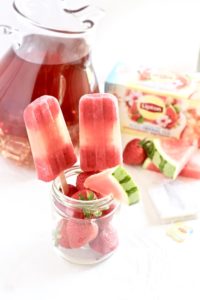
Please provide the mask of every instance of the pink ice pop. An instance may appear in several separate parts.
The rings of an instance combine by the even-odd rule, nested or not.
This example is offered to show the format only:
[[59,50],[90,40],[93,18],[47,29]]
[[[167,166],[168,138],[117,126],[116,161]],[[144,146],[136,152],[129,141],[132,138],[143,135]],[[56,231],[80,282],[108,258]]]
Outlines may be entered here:
[[46,95],[37,99],[28,105],[24,111],[24,119],[35,165],[38,178],[44,181],[50,181],[54,179],[63,171],[67,168],[71,167],[77,160],[68,130],[57,99],[51,96]]
[[106,93],[102,94],[98,93],[99,94],[90,94],[82,96],[80,100],[79,107],[80,154],[80,166],[83,171],[99,171],[110,168],[122,163],[122,152],[120,128],[117,98],[110,94]]

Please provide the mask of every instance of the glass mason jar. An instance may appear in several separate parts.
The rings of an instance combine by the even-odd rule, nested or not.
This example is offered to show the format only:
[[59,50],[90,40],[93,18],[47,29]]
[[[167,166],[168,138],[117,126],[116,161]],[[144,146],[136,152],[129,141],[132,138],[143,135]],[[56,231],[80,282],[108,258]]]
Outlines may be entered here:
[[[60,179],[56,178],[52,185],[52,194],[53,226],[53,240],[54,246],[58,254],[65,259],[73,263],[82,264],[92,264],[100,262],[112,255],[117,249],[119,242],[118,233],[119,235],[118,225],[120,204],[113,198],[111,194],[99,199],[91,200],[79,200],[64,195],[61,191]],[[76,180],[76,176],[82,171],[78,166],[65,171],[65,176],[68,183],[72,183]]]
[[95,7],[87,5],[81,8],[72,9],[68,9],[66,1],[60,0],[15,0],[13,3],[13,11],[19,19],[15,27],[8,25],[0,25],[0,32],[2,41],[1,48],[6,45],[6,49],[1,49],[0,66],[0,153],[5,156],[13,159],[22,164],[32,164],[32,158],[23,118],[23,112],[25,108],[30,102],[43,95],[52,95],[58,99],[74,145],[78,149],[79,140],[78,121],[78,107],[79,99],[83,94],[97,92],[99,91],[97,80],[91,59],[92,40],[95,24],[93,17],[97,18],[99,12],[102,11]]

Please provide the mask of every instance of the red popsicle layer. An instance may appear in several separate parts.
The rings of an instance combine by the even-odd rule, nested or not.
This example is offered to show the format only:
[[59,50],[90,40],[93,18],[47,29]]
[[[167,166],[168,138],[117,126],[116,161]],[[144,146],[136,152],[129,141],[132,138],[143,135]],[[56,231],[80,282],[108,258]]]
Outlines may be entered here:
[[118,108],[118,103],[116,97],[110,94],[95,94],[85,95],[81,98],[79,106],[79,117],[80,139],[80,166],[83,171],[99,171],[110,168],[122,163],[122,154],[121,139]]
[[61,172],[75,164],[77,159],[74,150],[69,133],[58,102],[54,97],[45,95],[35,100],[27,106],[24,112],[24,118],[35,165],[38,178],[44,181],[50,181],[56,178]]

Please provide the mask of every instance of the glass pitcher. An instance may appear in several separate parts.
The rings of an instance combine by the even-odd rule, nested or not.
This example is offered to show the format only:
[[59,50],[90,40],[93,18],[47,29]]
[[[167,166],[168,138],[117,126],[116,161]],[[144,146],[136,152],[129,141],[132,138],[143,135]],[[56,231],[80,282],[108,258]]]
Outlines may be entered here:
[[97,80],[91,60],[91,38],[96,19],[102,14],[102,10],[92,6],[86,5],[80,8],[72,9],[66,8],[65,1],[59,0],[15,0],[13,3],[13,9],[19,18],[19,27],[16,29],[8,25],[0,25],[0,32],[11,40],[11,44],[9,48],[0,60],[0,153],[4,156],[15,160],[21,164],[26,165],[32,164],[32,157],[30,148],[23,119],[23,112],[25,108],[29,103],[42,95],[47,94],[54,96],[58,99],[74,145],[78,149],[79,140],[78,121],[78,105],[80,97],[86,93],[95,93],[99,91]]

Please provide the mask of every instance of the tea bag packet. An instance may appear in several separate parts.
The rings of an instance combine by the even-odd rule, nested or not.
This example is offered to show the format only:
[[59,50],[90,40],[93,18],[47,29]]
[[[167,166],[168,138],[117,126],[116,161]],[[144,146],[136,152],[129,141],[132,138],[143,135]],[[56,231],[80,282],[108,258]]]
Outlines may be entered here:
[[200,183],[198,180],[194,181],[184,181],[180,179],[175,181],[165,181],[158,185],[152,187],[148,190],[150,197],[151,201],[152,201],[158,215],[162,220],[166,221],[178,220],[182,220],[190,218],[196,218],[200,210]]
[[193,228],[184,222],[176,222],[171,224],[170,224],[166,231],[167,236],[168,236],[173,240],[179,243],[184,242],[187,238],[188,237],[193,233]]

